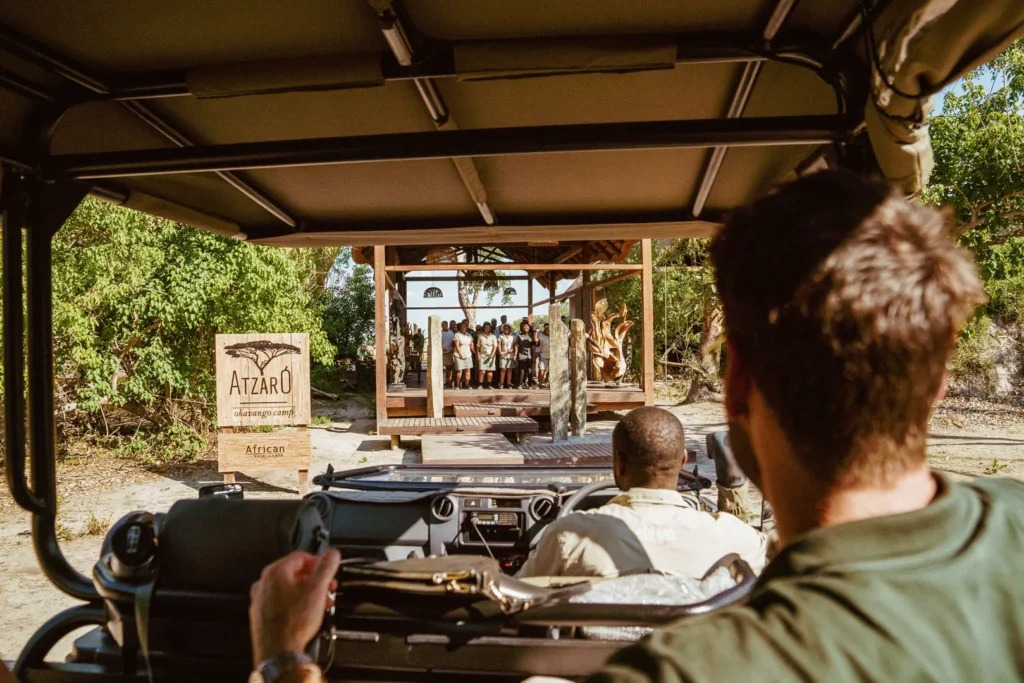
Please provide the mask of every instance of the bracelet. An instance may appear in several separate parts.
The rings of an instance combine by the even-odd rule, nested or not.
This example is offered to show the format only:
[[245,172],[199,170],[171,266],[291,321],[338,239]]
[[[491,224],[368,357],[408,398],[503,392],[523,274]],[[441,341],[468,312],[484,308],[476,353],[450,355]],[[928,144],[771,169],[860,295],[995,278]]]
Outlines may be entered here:
[[300,652],[285,652],[265,660],[259,664],[249,677],[249,683],[322,683],[324,679],[320,669],[307,654]]

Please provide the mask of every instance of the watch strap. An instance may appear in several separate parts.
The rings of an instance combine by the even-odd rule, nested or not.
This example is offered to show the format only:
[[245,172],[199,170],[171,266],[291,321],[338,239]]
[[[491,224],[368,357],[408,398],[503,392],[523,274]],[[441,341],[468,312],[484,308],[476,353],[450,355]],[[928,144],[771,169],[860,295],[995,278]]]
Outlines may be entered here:
[[285,652],[265,660],[258,665],[251,680],[261,683],[318,683],[323,680],[319,668],[308,655],[302,652]]

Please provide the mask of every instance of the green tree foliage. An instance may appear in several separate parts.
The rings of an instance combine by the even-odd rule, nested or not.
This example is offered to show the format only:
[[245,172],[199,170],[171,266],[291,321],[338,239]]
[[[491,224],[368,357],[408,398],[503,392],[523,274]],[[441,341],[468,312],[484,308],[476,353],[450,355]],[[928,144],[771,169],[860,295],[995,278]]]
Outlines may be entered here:
[[941,113],[930,118],[930,129],[936,161],[931,181],[924,194],[924,200],[952,207],[959,241],[975,250],[991,300],[988,313],[1018,323],[1024,314],[1024,188],[1024,40],[1018,40],[992,62],[970,73],[952,90],[945,95]]
[[330,343],[336,347],[338,357],[356,360],[361,354],[361,349],[373,341],[374,325],[374,286],[371,266],[353,263],[350,248],[344,248],[339,254],[329,280],[323,311],[324,330]]
[[[655,240],[652,245],[653,273],[653,299],[655,362],[666,360],[675,364],[673,373],[681,372],[697,382],[700,387],[716,388],[718,380],[718,354],[705,355],[701,353],[702,346],[716,337],[721,325],[721,312],[712,272],[707,263],[707,250],[710,241],[705,239]],[[623,301],[629,310],[629,318],[638,322],[628,333],[625,353],[630,373],[637,377],[641,371],[640,317],[642,310],[641,279],[633,276],[612,284],[596,292],[595,298],[608,298],[610,307],[617,308]],[[638,244],[626,262],[636,263],[640,261],[640,249]],[[694,387],[692,401],[701,397]]]
[[[217,333],[306,332],[310,335],[311,358],[314,363],[332,363],[334,350],[323,329],[321,310],[325,297],[324,280],[337,249],[289,250],[251,245],[87,198],[53,239],[53,306],[56,403],[87,417],[105,406],[107,410],[122,408],[142,418],[152,429],[180,429],[171,406],[176,400],[203,405],[215,396],[214,338]],[[202,409],[191,416],[208,420],[208,412]]]

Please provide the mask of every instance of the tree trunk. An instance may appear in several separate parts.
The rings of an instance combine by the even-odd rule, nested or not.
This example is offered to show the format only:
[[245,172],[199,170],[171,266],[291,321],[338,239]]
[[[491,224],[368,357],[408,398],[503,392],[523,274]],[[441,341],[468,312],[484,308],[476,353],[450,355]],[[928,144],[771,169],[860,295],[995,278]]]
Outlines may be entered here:
[[723,325],[723,313],[719,306],[705,308],[700,340],[701,356],[698,363],[700,372],[693,377],[687,396],[683,403],[691,403],[708,400],[722,400],[722,391],[719,373],[719,368],[721,351],[719,347],[708,353],[704,353],[704,349],[722,333]]
[[[471,332],[476,326],[476,309],[472,308],[477,304],[480,294],[480,290],[476,283],[471,284],[460,280],[458,283],[458,293],[459,303],[464,313],[465,318],[468,322],[468,328]],[[465,277],[468,274],[462,270],[461,274]]]

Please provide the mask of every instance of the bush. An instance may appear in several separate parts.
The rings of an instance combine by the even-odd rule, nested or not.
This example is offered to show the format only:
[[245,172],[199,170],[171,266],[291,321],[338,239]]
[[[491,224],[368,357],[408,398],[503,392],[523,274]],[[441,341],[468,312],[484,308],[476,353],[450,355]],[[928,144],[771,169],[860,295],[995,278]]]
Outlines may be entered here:
[[987,394],[992,392],[995,384],[992,341],[989,335],[990,319],[984,315],[979,315],[970,321],[963,329],[951,356],[948,369],[952,393],[978,393]]
[[172,423],[157,431],[145,432],[140,430],[133,439],[119,446],[116,450],[118,456],[138,461],[148,466],[157,466],[175,463],[186,463],[194,461],[208,444],[206,438],[180,423]]

